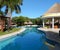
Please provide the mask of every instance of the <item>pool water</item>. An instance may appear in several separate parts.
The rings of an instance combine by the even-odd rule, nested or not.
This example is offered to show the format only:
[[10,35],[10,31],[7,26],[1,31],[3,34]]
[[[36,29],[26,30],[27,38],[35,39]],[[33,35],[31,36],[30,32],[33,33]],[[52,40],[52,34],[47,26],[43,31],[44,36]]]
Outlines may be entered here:
[[11,37],[4,40],[0,41],[0,50],[49,50],[48,46],[45,45],[45,40],[46,40],[44,32],[40,31],[35,28],[27,28],[27,30],[25,30],[22,34]]

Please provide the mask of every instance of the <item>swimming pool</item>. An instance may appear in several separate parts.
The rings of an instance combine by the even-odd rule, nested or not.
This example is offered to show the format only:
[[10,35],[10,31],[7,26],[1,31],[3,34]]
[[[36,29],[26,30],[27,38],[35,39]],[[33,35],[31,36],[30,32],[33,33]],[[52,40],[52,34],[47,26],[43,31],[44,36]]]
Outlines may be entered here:
[[46,46],[44,42],[45,42],[45,36],[44,32],[40,31],[35,28],[27,28],[27,30],[22,33],[22,34],[11,37],[8,38],[4,40],[0,41],[0,50],[49,50],[48,46]]

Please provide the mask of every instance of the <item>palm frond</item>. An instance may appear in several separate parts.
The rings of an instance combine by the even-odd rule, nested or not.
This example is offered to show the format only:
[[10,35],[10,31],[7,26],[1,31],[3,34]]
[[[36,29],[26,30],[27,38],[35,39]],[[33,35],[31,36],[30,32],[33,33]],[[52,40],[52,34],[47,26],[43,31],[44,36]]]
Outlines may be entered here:
[[8,6],[6,6],[5,13],[6,15],[8,12]]
[[[0,8],[4,6],[6,6],[5,12],[7,15],[7,11],[9,10],[10,7],[11,11],[11,12],[16,11],[16,13],[20,13],[21,11],[21,7],[20,7],[22,4],[23,0],[0,0],[0,6],[1,4]],[[8,5],[8,9],[7,7]]]

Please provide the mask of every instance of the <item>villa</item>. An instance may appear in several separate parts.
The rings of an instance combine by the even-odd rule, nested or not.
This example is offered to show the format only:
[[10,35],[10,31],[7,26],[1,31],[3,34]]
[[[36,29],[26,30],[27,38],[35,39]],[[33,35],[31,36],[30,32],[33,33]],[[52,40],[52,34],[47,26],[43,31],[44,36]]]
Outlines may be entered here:
[[[43,29],[46,25],[48,28],[54,28],[52,29],[60,28],[60,4],[56,3],[42,16],[43,22]],[[46,23],[46,21],[47,21],[47,22]]]
[[2,31],[9,25],[10,27],[10,17],[0,16],[0,31]]

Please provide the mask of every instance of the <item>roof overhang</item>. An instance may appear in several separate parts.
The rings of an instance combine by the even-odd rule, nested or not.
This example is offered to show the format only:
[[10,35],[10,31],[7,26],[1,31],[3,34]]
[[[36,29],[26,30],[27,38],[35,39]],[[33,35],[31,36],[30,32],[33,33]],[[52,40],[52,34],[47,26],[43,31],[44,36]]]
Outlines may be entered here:
[[50,14],[46,14],[41,17],[42,18],[50,18],[55,17],[57,17],[55,18],[60,17],[60,13],[48,13]]
[[3,16],[1,15],[0,17],[3,18],[11,18],[9,17]]

